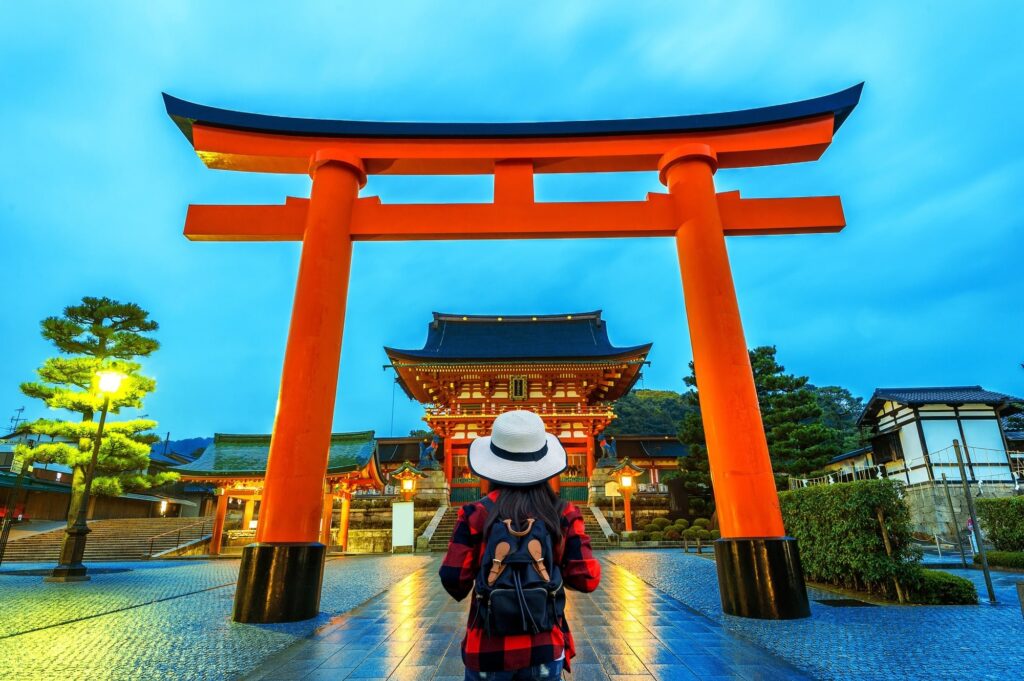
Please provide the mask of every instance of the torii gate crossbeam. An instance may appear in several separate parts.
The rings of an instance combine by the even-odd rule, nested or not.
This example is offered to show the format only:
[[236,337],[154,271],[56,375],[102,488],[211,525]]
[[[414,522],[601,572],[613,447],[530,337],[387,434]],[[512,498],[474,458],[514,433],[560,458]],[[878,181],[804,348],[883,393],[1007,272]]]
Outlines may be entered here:
[[[859,100],[862,84],[829,96],[789,104],[728,113],[629,120],[507,124],[385,123],[285,118],[210,108],[164,95],[167,110],[208,168],[312,175],[311,197],[268,206],[190,206],[184,234],[196,241],[303,241],[303,245],[256,543],[245,548],[235,600],[234,619],[247,622],[276,622],[310,618],[317,614],[325,551],[318,541],[324,480],[336,391],[352,245],[357,240],[560,238],[661,236],[675,237],[722,537],[715,545],[723,610],[730,614],[762,618],[807,617],[809,609],[795,540],[785,535],[725,243],[725,236],[839,231],[845,224],[839,197],[742,199],[738,192],[716,193],[713,176],[718,167],[744,167],[818,160]],[[369,174],[494,174],[494,203],[386,205],[375,197],[357,197]],[[657,171],[669,194],[651,194],[641,202],[542,203],[534,201],[534,174],[612,171]]]

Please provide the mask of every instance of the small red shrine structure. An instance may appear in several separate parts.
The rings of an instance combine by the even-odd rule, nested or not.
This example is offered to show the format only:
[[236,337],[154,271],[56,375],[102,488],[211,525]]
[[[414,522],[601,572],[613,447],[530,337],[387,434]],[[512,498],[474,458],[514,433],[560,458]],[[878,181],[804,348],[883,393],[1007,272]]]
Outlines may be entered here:
[[471,474],[467,461],[468,446],[475,437],[488,434],[495,416],[510,409],[528,409],[542,416],[549,431],[559,437],[568,454],[568,469],[551,483],[568,500],[587,501],[588,483],[595,465],[595,436],[605,429],[614,417],[610,403],[626,394],[636,382],[652,344],[618,348],[610,343],[601,311],[555,315],[487,316],[434,313],[423,348],[407,350],[384,348],[406,394],[427,406],[424,419],[443,444],[442,464],[453,503],[479,498],[482,482]]
[[[240,529],[258,528],[257,504],[261,504],[271,439],[269,434],[226,434],[216,433],[213,441],[194,462],[172,468],[184,482],[213,484],[217,502],[209,550],[209,555],[220,555],[228,506],[232,500],[241,500],[244,505]],[[328,462],[323,489],[322,513],[319,540],[326,546],[336,545],[342,550],[347,549],[350,507],[353,492],[364,490],[381,490],[385,485],[377,455],[377,446],[373,431],[332,434],[328,450]],[[341,501],[339,525],[332,541],[333,510],[336,499]]]

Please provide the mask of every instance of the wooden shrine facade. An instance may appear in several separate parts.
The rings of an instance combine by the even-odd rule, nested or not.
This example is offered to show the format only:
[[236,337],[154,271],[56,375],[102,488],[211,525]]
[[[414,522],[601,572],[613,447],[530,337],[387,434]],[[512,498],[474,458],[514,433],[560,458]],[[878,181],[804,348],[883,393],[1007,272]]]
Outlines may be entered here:
[[[244,503],[241,530],[258,529],[258,504],[262,501],[264,482],[271,441],[270,434],[217,434],[213,441],[194,462],[170,469],[179,473],[182,481],[213,484],[217,501],[209,555],[220,555],[229,502],[236,499]],[[382,490],[384,486],[373,431],[332,434],[329,447],[328,464],[322,491],[323,497],[320,540],[325,546],[338,546],[342,551],[347,547],[349,511],[352,494],[362,490]],[[333,511],[336,500],[340,501],[341,513],[337,532],[332,534]]]
[[480,316],[434,313],[424,347],[413,350],[385,349],[404,392],[426,406],[425,421],[442,443],[441,459],[453,502],[478,498],[482,482],[471,473],[466,456],[472,439],[489,433],[495,416],[505,411],[526,408],[542,416],[550,433],[557,435],[568,453],[568,469],[551,483],[566,499],[586,501],[588,483],[595,464],[595,439],[614,419],[611,403],[628,392],[638,379],[651,344],[617,348],[610,343],[601,311],[558,315]]

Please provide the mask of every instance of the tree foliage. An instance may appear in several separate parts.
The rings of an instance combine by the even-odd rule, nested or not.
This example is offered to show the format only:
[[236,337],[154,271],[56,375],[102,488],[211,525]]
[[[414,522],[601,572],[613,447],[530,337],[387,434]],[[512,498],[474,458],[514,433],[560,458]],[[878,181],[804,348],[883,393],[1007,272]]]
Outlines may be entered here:
[[[762,346],[749,351],[756,389],[770,453],[776,474],[802,474],[819,469],[831,458],[844,451],[843,445],[854,439],[856,417],[859,413],[861,400],[844,389],[836,387],[816,388],[809,386],[807,378],[784,373],[786,369],[776,361],[776,347]],[[680,423],[678,433],[680,441],[688,447],[688,456],[680,460],[680,475],[686,482],[688,494],[711,504],[713,493],[694,365],[690,362],[690,374],[683,379],[689,390],[683,397],[689,409]],[[823,401],[827,406],[827,410],[821,407]]]
[[606,430],[609,435],[629,435],[672,434],[678,431],[679,423],[692,408],[682,394],[673,391],[657,390],[634,390],[618,400],[614,406],[616,417]]
[[820,387],[808,385],[809,389],[813,391],[817,404],[822,413],[820,422],[827,427],[837,430],[841,435],[841,451],[846,452],[863,447],[867,441],[857,422],[865,407],[863,398],[854,395],[847,389],[837,386],[828,386]]
[[81,304],[66,307],[61,316],[48,317],[41,322],[41,335],[53,343],[62,356],[47,358],[37,371],[38,380],[21,384],[22,392],[45,403],[49,408],[78,414],[77,420],[40,419],[28,425],[30,432],[50,438],[31,447],[18,445],[16,455],[37,461],[65,464],[73,469],[72,514],[84,488],[85,470],[90,462],[98,429],[94,416],[101,410],[104,398],[95,386],[97,372],[101,370],[118,371],[126,376],[118,391],[110,396],[109,413],[100,447],[92,490],[97,494],[118,495],[127,490],[140,490],[177,479],[176,473],[147,474],[151,445],[160,438],[152,432],[157,422],[146,419],[115,420],[123,409],[142,408],[144,397],[155,389],[155,381],[141,373],[141,366],[133,358],[149,356],[160,344],[146,334],[159,327],[140,306],[104,298],[84,297]]

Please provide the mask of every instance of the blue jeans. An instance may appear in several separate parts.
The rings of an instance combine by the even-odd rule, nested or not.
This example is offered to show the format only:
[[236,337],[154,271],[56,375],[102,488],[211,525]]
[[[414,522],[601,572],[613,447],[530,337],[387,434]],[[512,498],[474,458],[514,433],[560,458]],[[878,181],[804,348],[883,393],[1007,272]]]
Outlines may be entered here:
[[552,662],[518,670],[490,672],[481,672],[465,669],[465,681],[556,681],[562,678],[564,660],[559,660]]

